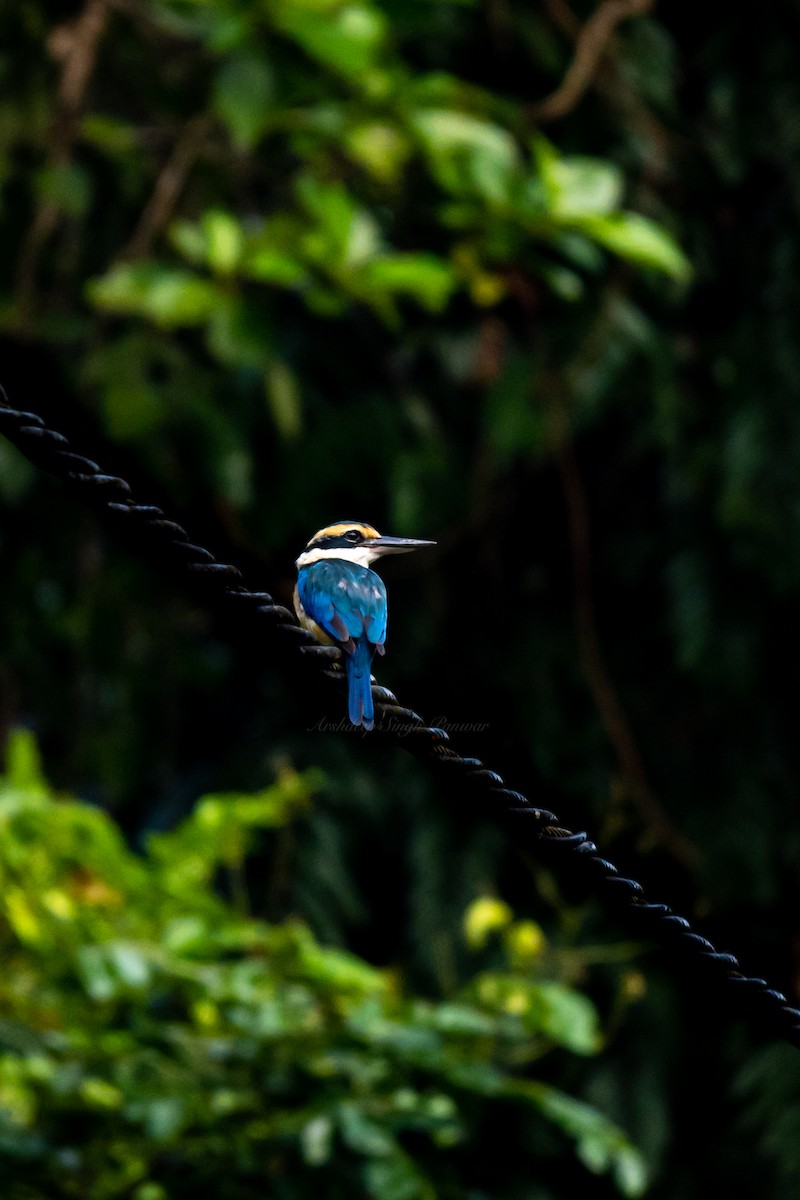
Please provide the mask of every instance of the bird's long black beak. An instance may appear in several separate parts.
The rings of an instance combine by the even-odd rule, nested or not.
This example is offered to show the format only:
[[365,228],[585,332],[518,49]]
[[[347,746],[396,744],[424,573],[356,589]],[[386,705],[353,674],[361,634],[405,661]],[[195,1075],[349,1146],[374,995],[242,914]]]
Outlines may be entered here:
[[436,545],[434,541],[386,536],[370,539],[367,544],[370,550],[381,555],[390,554],[406,553],[421,548]]

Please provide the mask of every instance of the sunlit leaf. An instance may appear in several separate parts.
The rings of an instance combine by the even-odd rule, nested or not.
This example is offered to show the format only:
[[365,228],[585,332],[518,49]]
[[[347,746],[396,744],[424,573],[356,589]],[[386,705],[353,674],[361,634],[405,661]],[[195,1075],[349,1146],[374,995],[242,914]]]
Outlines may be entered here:
[[375,64],[385,39],[386,21],[382,13],[372,5],[324,0],[280,0],[274,11],[274,20],[280,30],[294,39],[310,55],[326,66],[348,74],[357,82],[359,74]]
[[186,270],[155,263],[119,264],[105,276],[92,281],[87,288],[90,300],[99,308],[110,313],[143,316],[166,328],[197,325],[205,321],[213,310],[217,296],[214,284]]
[[207,261],[212,270],[224,274],[229,274],[237,267],[244,244],[244,234],[241,224],[230,213],[220,210],[210,210],[203,217],[203,227],[207,242]]
[[383,255],[372,259],[369,263],[366,277],[370,285],[380,290],[412,297],[431,311],[440,311],[445,307],[457,284],[453,270],[448,264],[432,255],[407,253],[403,254]]
[[613,215],[581,218],[578,224],[583,231],[608,249],[639,266],[657,270],[680,281],[687,281],[691,276],[691,264],[669,233],[653,221],[637,213],[620,213]]
[[385,122],[380,123],[373,121],[359,124],[347,131],[344,136],[347,149],[352,157],[381,182],[393,183],[400,178],[405,164],[413,151],[408,139],[395,127]]
[[37,742],[32,732],[22,727],[11,730],[4,749],[5,765],[5,782],[11,787],[34,792],[46,792],[47,789],[42,770],[42,765]]
[[[4,920],[0,930],[15,966],[2,990],[9,1016],[0,1026],[0,1038],[15,1049],[13,1057],[0,1055],[0,1105],[19,1125],[13,1144],[18,1154],[41,1110],[43,1134],[33,1153],[55,1171],[67,1135],[96,1168],[112,1138],[128,1195],[157,1171],[169,1146],[191,1172],[230,1173],[230,1154],[299,1154],[306,1170],[356,1171],[369,1195],[434,1200],[437,1193],[426,1167],[437,1153],[467,1139],[482,1105],[499,1102],[530,1106],[570,1134],[590,1171],[613,1171],[622,1194],[636,1196],[642,1177],[639,1159],[619,1130],[593,1109],[517,1073],[544,1036],[583,1051],[594,1011],[566,986],[512,971],[479,977],[469,996],[443,1001],[414,998],[401,978],[339,948],[320,944],[308,925],[295,920],[272,924],[247,915],[245,856],[257,832],[280,829],[305,811],[320,776],[282,767],[273,785],[258,792],[207,794],[173,831],[150,836],[145,857],[132,853],[109,816],[82,804],[51,798],[41,781],[34,748],[24,735],[16,742],[15,780],[40,802],[6,809],[0,852]],[[516,958],[524,947],[530,960],[531,930],[498,901],[483,898],[468,918],[483,938],[492,927],[518,932]],[[233,904],[214,891],[219,867],[238,893]],[[426,1149],[418,1160],[404,1146],[407,1131]]]
[[598,1014],[590,1000],[580,992],[554,981],[546,981],[533,985],[529,994],[531,1020],[549,1037],[576,1053],[591,1054],[598,1052],[600,1038]]
[[320,1166],[330,1159],[334,1129],[332,1120],[327,1116],[321,1115],[314,1118],[303,1127],[300,1137],[303,1155],[306,1162],[312,1166]]
[[621,172],[615,164],[601,159],[577,156],[562,157],[544,138],[538,137],[533,145],[539,174],[545,189],[549,209],[558,219],[566,221],[576,217],[608,214],[617,210],[622,200],[623,180]]
[[292,287],[301,283],[305,277],[306,272],[303,263],[297,258],[276,246],[270,244],[266,238],[260,242],[251,242],[245,251],[241,267],[241,272],[252,279],[262,283],[273,284],[284,287]]
[[454,193],[474,192],[494,204],[500,204],[509,197],[514,176],[520,165],[520,157],[513,137],[499,125],[469,115],[445,109],[421,109],[414,114],[413,125],[426,151],[432,173],[447,190]]

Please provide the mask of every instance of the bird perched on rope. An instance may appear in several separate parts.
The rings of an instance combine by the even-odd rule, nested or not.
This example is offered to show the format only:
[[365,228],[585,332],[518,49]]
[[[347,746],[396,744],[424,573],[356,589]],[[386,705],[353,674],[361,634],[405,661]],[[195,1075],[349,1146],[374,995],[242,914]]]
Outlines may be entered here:
[[300,623],[322,643],[338,645],[343,652],[348,682],[348,715],[352,724],[370,730],[375,725],[370,672],[374,653],[383,655],[387,624],[387,599],[384,581],[368,566],[382,555],[404,553],[436,543],[429,541],[383,536],[369,524],[353,521],[335,523],[315,533],[297,560],[298,578],[294,593],[294,607]]

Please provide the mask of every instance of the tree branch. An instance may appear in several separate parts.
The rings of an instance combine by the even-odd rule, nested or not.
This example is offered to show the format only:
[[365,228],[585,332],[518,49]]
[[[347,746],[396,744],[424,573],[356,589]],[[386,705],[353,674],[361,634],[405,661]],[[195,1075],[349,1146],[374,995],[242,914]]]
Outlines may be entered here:
[[127,245],[120,254],[124,258],[137,258],[147,254],[155,238],[169,222],[188,175],[198,156],[208,127],[207,117],[199,116],[187,122],[175,141],[172,151],[158,176],[151,196]]
[[[47,159],[48,168],[55,169],[69,165],[78,131],[81,111],[108,19],[109,0],[87,0],[83,11],[74,22],[57,26],[48,40],[48,50],[52,57],[63,64],[57,93],[58,109],[52,128]],[[20,250],[16,273],[17,332],[25,334],[29,331],[34,305],[39,262],[44,247],[58,225],[60,208],[52,199],[41,198]]]
[[[538,122],[542,123],[561,118],[574,109],[592,83],[617,25],[627,18],[642,15],[651,8],[653,0],[605,0],[577,34],[574,56],[561,83],[557,89],[533,108],[533,115]],[[575,18],[563,0],[550,0],[551,14],[559,25],[571,34]]]
[[696,866],[699,854],[693,843],[672,824],[651,787],[629,723],[604,657],[596,621],[593,594],[589,511],[584,488],[569,432],[568,416],[558,399],[550,397],[549,412],[555,448],[555,460],[560,477],[567,515],[574,583],[574,616],[581,666],[606,734],[615,752],[628,796],[640,810],[649,836],[669,849],[677,860],[690,867]]

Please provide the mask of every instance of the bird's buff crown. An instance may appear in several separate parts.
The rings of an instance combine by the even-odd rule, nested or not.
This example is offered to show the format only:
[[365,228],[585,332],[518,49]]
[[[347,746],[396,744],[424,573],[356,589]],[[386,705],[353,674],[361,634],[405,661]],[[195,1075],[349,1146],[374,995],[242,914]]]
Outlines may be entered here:
[[376,529],[370,525],[359,521],[342,521],[327,526],[317,531],[309,541],[306,548],[309,549],[317,543],[327,539],[339,538],[352,531],[358,532],[366,539],[377,538],[381,536]]

